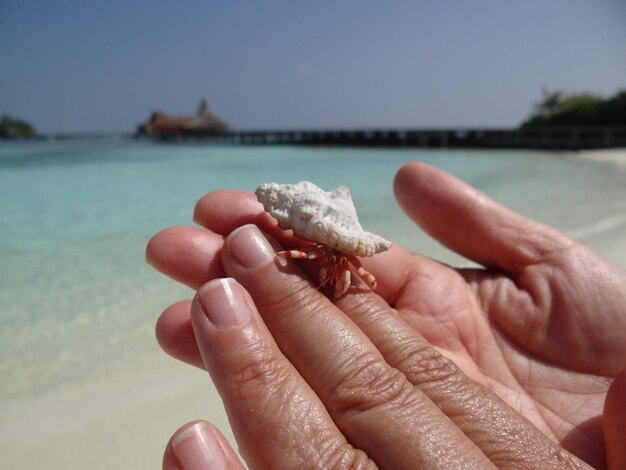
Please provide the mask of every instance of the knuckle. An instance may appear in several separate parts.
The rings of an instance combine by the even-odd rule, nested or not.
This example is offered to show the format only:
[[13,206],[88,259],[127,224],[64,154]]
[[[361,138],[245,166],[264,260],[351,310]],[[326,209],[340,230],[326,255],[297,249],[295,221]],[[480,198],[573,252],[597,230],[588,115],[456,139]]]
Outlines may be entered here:
[[310,296],[308,292],[310,286],[305,280],[295,276],[289,276],[289,278],[277,283],[275,287],[270,291],[271,295],[270,300],[273,310],[284,312],[292,309],[294,305],[304,304]]
[[349,297],[338,301],[337,304],[346,315],[356,323],[362,330],[367,331],[371,329],[378,328],[383,329],[393,327],[389,320],[389,308],[388,304],[379,302],[374,300],[370,292],[355,293]]
[[345,469],[355,470],[368,469],[378,468],[363,450],[356,449],[346,442],[344,444],[325,451],[316,464],[319,468],[344,470]]
[[384,405],[408,402],[413,391],[412,385],[407,381],[405,376],[398,370],[391,367],[383,360],[370,352],[367,352],[349,359],[340,366],[341,370],[335,372],[341,378],[339,382],[330,392],[326,402],[336,411],[342,412],[351,411],[366,411]]
[[267,347],[255,347],[244,355],[251,359],[230,370],[225,380],[227,388],[237,394],[250,390],[256,390],[270,387],[275,389],[280,383],[284,382],[286,375],[286,370],[277,359],[274,352]]
[[[282,324],[286,326],[290,323],[289,321],[292,317],[300,324],[303,313],[315,314],[322,311],[327,308],[326,299],[316,290],[310,285],[309,281],[299,278],[292,281],[282,282],[278,284],[280,287],[268,293],[268,304],[265,313],[281,321],[276,324]],[[294,312],[299,314],[294,317]]]
[[407,346],[402,359],[397,367],[405,373],[410,382],[423,388],[428,387],[451,387],[461,382],[464,378],[464,376],[458,367],[451,361],[440,353],[430,345],[421,345],[417,346],[413,343]]

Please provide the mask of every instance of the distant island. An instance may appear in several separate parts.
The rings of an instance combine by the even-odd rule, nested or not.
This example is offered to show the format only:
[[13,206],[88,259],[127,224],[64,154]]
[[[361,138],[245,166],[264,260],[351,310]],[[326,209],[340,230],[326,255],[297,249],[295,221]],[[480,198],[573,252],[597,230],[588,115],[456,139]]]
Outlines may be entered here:
[[24,120],[12,117],[8,115],[3,115],[0,119],[0,138],[12,139],[29,138],[37,137],[37,133],[33,125]]
[[537,128],[547,126],[626,126],[626,90],[621,91],[609,98],[603,98],[599,96],[587,93],[568,93],[561,91],[552,91],[544,90],[542,100],[535,106],[535,110],[528,119],[521,124],[521,129]]
[[[461,148],[495,148],[572,150],[626,147],[626,90],[619,91],[613,96],[606,98],[588,93],[574,93],[544,90],[542,99],[534,106],[528,118],[515,128],[369,128],[333,129],[231,130],[228,125],[211,111],[205,99],[201,99],[196,115],[182,116],[171,115],[160,111],[153,111],[148,120],[138,125],[134,137],[147,137],[165,141],[177,141],[198,140],[223,145],[293,145],[350,147]],[[33,126],[25,120],[3,115],[0,120],[0,139],[24,139],[28,138],[53,139],[131,137],[131,135],[105,134],[38,134]]]
[[208,106],[207,101],[203,98],[200,103],[197,113],[193,116],[174,116],[166,114],[160,111],[154,111],[148,121],[139,125],[137,129],[138,136],[153,136],[161,138],[173,138],[200,135],[222,134],[230,129],[227,124],[215,116]]

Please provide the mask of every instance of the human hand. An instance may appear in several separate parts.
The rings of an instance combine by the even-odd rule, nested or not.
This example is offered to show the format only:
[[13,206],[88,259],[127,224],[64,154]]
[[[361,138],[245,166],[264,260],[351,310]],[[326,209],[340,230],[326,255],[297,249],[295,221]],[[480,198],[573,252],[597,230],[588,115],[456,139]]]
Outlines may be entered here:
[[[288,360],[282,356],[254,310],[251,322],[238,331],[254,331],[257,347],[246,347],[232,338],[221,348],[205,340],[218,329],[197,340],[224,399],[244,455],[252,465],[267,463],[263,458],[289,458],[298,445],[315,454],[320,432],[306,433],[311,420],[332,427],[324,436],[335,443],[336,431],[379,464],[395,466],[407,464],[450,465],[451,461],[423,461],[431,457],[480,459],[486,455],[498,466],[546,465],[552,459],[566,456],[552,441],[558,442],[595,465],[602,465],[605,449],[600,435],[581,430],[581,425],[601,431],[602,424],[589,421],[600,417],[608,385],[624,364],[624,317],[623,272],[554,231],[510,213],[452,177],[422,164],[409,164],[396,177],[396,195],[408,214],[438,240],[491,269],[455,270],[396,247],[386,253],[364,260],[365,267],[377,276],[381,297],[356,287],[336,303],[338,310],[315,290],[294,266],[281,271],[273,262],[252,270],[238,266],[230,238],[224,250],[224,237],[243,224],[253,222],[289,247],[294,241],[277,229],[251,194],[227,191],[209,194],[196,207],[196,220],[210,231],[177,227],[157,234],[148,247],[148,260],[163,272],[195,288],[209,280],[224,276],[222,268],[248,289],[264,321]],[[418,417],[402,407],[400,435],[378,416],[373,426],[350,431],[332,411],[339,405],[323,391],[333,381],[318,368],[310,369],[315,357],[300,342],[309,338],[337,361],[329,366],[351,365],[371,379],[359,383],[360,407],[385,396],[368,364],[358,362],[379,355],[373,364],[406,379],[419,398]],[[180,303],[167,310],[158,322],[158,337],[165,350],[184,361],[203,366],[189,318],[190,303]],[[225,363],[225,352],[252,354],[255,363],[292,371],[273,385],[264,368],[247,367],[253,380],[237,384]],[[623,401],[608,399],[604,426],[610,441],[624,421]],[[246,416],[237,395],[251,388],[265,397],[263,416]],[[433,433],[434,441],[414,442],[425,437],[419,430],[426,420],[444,433]],[[489,388],[546,434],[544,436],[496,398]],[[268,400],[268,390],[289,389],[293,395]],[[606,444],[611,465],[619,460],[619,446]],[[201,331],[199,303],[195,303],[196,332]],[[439,423],[434,405],[450,418]],[[384,402],[398,413],[394,395]],[[624,389],[617,380],[610,396]],[[458,430],[446,435],[446,422]],[[321,419],[327,408],[332,420]],[[386,416],[397,425],[398,419],[391,413]],[[270,431],[278,425],[281,437]],[[273,271],[260,276],[258,269]],[[371,436],[376,429],[384,435]]]

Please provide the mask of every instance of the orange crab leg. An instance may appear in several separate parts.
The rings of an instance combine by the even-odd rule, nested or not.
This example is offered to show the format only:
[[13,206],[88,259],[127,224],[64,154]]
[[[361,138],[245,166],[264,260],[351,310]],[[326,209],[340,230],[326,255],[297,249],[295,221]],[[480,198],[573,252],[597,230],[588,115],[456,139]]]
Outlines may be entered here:
[[283,250],[285,251],[281,251],[277,252],[275,256],[278,257],[287,258],[304,259],[308,258],[308,253],[304,251],[294,250]]
[[319,277],[320,287],[326,284],[330,279],[330,264],[328,256],[324,256],[321,260],[320,264],[320,268]]
[[274,261],[284,268],[287,264],[286,260],[291,258],[300,259],[304,259],[308,258],[308,254],[304,251],[294,250],[283,250],[285,251],[280,251],[275,254]]
[[348,254],[349,261],[357,270],[358,275],[368,284],[372,291],[375,291],[377,286],[377,282],[374,276],[369,272],[363,268],[360,261],[354,256]]
[[335,283],[334,298],[337,299],[344,295],[350,287],[351,279],[351,275],[347,259],[342,256],[337,264],[337,269],[335,273]]
[[301,259],[315,259],[320,257],[325,254],[325,247],[321,245],[313,245],[315,246],[305,248],[302,250],[288,250],[280,251],[276,253],[276,257],[290,258]]
[[274,259],[281,265],[284,266],[285,264],[285,259],[315,259],[321,257],[325,255],[325,247],[322,245],[313,245],[315,246],[308,247],[301,250],[286,250],[277,252]]
[[372,274],[361,267],[360,266],[357,270],[358,275],[367,283],[372,291],[375,291],[377,287],[377,282],[375,278]]

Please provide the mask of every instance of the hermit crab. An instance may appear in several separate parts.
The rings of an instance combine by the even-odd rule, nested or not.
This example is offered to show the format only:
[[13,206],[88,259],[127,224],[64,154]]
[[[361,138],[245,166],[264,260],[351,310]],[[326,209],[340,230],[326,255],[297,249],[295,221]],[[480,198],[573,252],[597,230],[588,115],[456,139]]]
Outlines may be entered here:
[[255,193],[267,212],[278,221],[279,227],[285,230],[291,229],[295,236],[314,243],[300,250],[278,251],[275,260],[280,261],[286,258],[309,259],[318,259],[320,263],[319,279],[321,286],[330,285],[334,292],[334,298],[339,298],[347,292],[351,283],[351,266],[355,269],[359,276],[375,291],[377,284],[374,276],[363,268],[357,256],[368,257],[391,248],[391,243],[382,237],[363,230],[359,222],[348,188],[341,186],[330,192],[326,192],[310,182],[305,181],[294,184],[285,184],[269,183],[260,185]]

